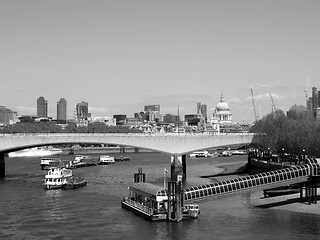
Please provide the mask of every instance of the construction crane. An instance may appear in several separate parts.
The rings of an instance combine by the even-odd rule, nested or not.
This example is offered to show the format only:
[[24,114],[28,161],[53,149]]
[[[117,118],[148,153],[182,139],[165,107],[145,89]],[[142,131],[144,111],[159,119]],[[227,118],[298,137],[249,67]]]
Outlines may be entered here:
[[256,113],[255,104],[253,93],[253,91],[251,88],[251,94],[253,106],[253,110],[255,119],[255,122],[257,122],[258,118]]
[[272,105],[272,113],[276,112],[275,111],[275,106],[273,98],[271,93],[269,94],[271,99]]
[[307,85],[306,83],[305,93],[306,103],[308,102],[308,89],[309,81],[309,77],[308,75]]

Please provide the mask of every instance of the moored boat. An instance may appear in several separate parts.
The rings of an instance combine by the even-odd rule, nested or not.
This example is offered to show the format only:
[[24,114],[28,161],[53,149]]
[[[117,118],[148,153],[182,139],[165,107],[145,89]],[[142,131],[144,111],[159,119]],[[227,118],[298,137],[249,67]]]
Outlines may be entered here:
[[59,166],[59,165],[61,161],[61,159],[60,158],[46,157],[45,158],[41,158],[41,160],[40,165],[42,170],[48,170],[52,167],[54,167]]
[[73,174],[72,170],[64,167],[54,167],[50,168],[45,176],[44,187],[49,190],[51,189],[66,188],[75,188],[87,185],[87,181],[82,178],[74,177]]
[[115,161],[129,161],[132,159],[130,157],[122,156],[121,156],[117,158],[114,158]]
[[211,154],[206,150],[202,150],[204,151],[197,151],[190,153],[190,157],[195,158],[202,158],[211,157]]
[[183,208],[182,213],[183,211],[183,216],[186,217],[194,218],[198,218],[199,213],[200,215],[199,205],[197,203],[193,203],[191,204],[186,204]]
[[115,161],[114,157],[112,157],[108,155],[101,155],[99,159],[99,163],[97,164],[102,165],[106,165],[115,163]]

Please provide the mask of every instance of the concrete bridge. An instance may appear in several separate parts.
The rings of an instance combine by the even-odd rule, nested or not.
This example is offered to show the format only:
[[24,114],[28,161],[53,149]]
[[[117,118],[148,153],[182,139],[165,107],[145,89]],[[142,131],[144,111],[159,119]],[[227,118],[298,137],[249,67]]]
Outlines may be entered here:
[[248,144],[252,142],[254,134],[244,133],[212,134],[189,134],[181,133],[171,134],[169,133],[161,134],[104,134],[100,133],[92,134],[91,133],[85,134],[86,133],[44,134],[41,133],[37,134],[4,134],[0,135],[0,176],[5,177],[5,168],[4,155],[10,152],[32,147],[50,145],[69,143],[92,143],[111,144],[123,146],[130,146],[140,148],[149,149],[154,151],[163,152],[171,155],[171,173],[174,179],[178,173],[185,174],[185,157],[187,153],[203,149],[224,146],[229,146],[243,144]]

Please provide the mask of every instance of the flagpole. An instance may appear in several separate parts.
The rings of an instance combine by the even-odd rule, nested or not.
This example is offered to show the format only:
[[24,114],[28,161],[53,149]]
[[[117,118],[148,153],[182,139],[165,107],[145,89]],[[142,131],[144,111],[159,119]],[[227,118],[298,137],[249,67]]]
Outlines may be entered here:
[[166,169],[164,167],[164,189],[166,189],[166,178],[165,180],[166,176]]

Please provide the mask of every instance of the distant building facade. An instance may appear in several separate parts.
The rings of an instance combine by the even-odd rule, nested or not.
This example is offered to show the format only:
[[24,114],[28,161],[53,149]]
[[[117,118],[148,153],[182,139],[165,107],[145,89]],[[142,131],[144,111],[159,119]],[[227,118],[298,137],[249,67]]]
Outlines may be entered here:
[[13,123],[15,122],[15,118],[16,112],[13,111],[9,109],[4,106],[0,106],[0,125],[14,124]]
[[75,116],[74,117],[76,122],[78,126],[88,126],[89,120],[90,116],[91,118],[91,113],[89,113],[89,111],[88,102],[83,101],[81,102],[76,104],[75,112]]
[[113,115],[113,118],[117,119],[116,120],[116,125],[122,125],[126,124],[126,122],[127,116],[122,114],[117,114],[119,115]]
[[159,122],[163,121],[163,118],[161,113],[160,112],[160,105],[156,104],[152,104],[154,105],[145,105],[144,108],[145,115],[144,117],[146,121],[153,122]]
[[60,123],[64,124],[67,123],[67,103],[66,99],[62,98],[60,98],[60,99],[57,103],[57,122]]
[[313,87],[312,90],[312,96],[307,99],[306,104],[307,112],[306,114],[308,119],[311,120],[319,121],[320,119],[320,91],[318,91],[316,87]]
[[205,104],[200,103],[202,102],[198,102],[197,105],[197,114],[199,118],[203,119],[204,122],[207,122],[207,105]]
[[46,98],[45,100],[42,96],[37,99],[37,117],[48,117],[48,104]]

